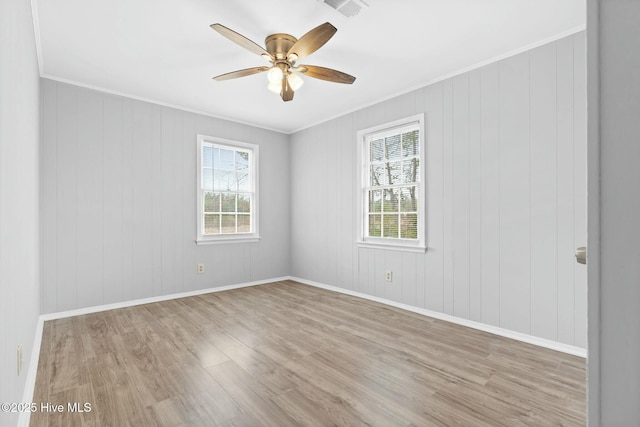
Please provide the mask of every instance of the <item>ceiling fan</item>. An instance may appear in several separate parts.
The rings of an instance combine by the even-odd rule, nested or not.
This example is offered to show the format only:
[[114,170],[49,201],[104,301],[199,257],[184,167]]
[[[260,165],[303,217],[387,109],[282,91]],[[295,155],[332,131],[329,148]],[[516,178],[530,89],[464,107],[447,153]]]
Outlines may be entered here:
[[267,36],[265,40],[266,49],[238,33],[218,23],[212,24],[211,28],[232,41],[252,52],[262,56],[271,62],[272,66],[262,66],[245,69],[223,74],[212,79],[220,81],[252,75],[266,71],[269,82],[268,89],[279,94],[284,102],[293,100],[294,92],[302,86],[303,80],[296,73],[327,81],[346,84],[351,84],[355,81],[355,77],[333,69],[310,65],[296,65],[297,61],[311,54],[320,48],[334,35],[337,30],[334,26],[327,22],[311,30],[298,39],[288,34],[278,33]]

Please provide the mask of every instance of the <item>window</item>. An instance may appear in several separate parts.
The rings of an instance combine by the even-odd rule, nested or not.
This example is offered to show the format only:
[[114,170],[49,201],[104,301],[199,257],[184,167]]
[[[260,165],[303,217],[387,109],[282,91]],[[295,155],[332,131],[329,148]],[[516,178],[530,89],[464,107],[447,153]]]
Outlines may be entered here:
[[257,165],[258,161],[258,146],[250,144],[198,135],[198,199],[197,240],[197,244],[242,241],[255,241],[259,240],[258,229]]
[[360,246],[378,247],[422,252],[426,250],[425,233],[425,213],[424,186],[425,180],[424,159],[425,147],[423,135],[424,114],[420,114],[402,120],[363,130],[358,132],[359,156],[362,167],[359,185],[359,212]]

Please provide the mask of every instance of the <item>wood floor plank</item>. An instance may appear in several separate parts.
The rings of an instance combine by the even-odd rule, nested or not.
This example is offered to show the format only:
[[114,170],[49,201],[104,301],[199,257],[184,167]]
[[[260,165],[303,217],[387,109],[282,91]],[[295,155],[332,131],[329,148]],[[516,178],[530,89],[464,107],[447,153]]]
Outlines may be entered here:
[[338,426],[364,426],[369,425],[357,418],[348,410],[338,410],[338,405],[325,405],[319,404],[318,400],[311,398],[296,388],[278,396],[273,399],[279,407],[288,412],[295,421],[298,426],[304,426],[313,427],[317,426],[320,421],[323,425]]
[[263,425],[278,427],[295,426],[296,422],[283,410],[276,404],[271,399],[266,392],[263,385],[253,377],[246,372],[233,361],[230,361],[207,368],[209,373],[241,407],[243,411],[249,413]]
[[181,398],[184,403],[189,409],[188,413],[182,415],[196,414],[199,419],[207,420],[206,425],[216,425],[237,417],[242,413],[242,409],[229,393],[227,393],[220,383],[210,376],[206,368],[195,364],[190,366],[179,366],[173,367],[170,371],[170,376],[175,380],[176,384],[173,389],[175,396]]
[[[236,417],[220,424],[216,425],[216,427],[259,427],[263,425],[261,422],[256,419],[253,415],[246,413],[242,413]],[[190,427],[202,427],[199,425],[187,426]],[[188,427],[182,425],[178,427]]]
[[34,396],[35,403],[91,403],[90,413],[32,413],[31,426],[217,426],[221,427],[284,426],[585,426],[585,362],[582,358],[560,353],[354,297],[288,281],[219,292],[45,322]]
[[95,401],[92,388],[89,384],[84,384],[77,387],[69,388],[60,391],[51,395],[48,403],[53,407],[57,406],[59,410],[48,410],[48,425],[52,426],[61,427],[72,425],[91,427],[97,426],[95,414],[90,406],[85,408],[85,403],[90,403]]
[[81,361],[85,358],[82,349],[81,340],[76,338],[79,331],[78,322],[68,318],[53,322],[52,326],[51,359],[49,371],[49,394],[55,394],[87,383],[88,379],[85,366],[81,364],[77,364],[77,361]]

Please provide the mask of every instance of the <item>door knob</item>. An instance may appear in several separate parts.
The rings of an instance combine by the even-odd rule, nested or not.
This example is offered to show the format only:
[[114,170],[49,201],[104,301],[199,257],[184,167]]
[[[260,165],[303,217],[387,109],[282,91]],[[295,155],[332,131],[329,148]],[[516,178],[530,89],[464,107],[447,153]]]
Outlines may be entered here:
[[578,248],[577,248],[575,253],[576,261],[581,264],[586,264],[587,262],[587,248],[585,247],[580,247]]

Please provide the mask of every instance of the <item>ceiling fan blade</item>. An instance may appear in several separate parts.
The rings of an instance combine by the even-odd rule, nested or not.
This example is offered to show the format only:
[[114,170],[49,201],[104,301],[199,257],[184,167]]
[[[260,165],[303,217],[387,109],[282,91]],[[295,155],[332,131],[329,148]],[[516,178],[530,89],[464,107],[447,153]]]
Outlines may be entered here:
[[268,57],[272,61],[274,60],[273,56],[269,53],[261,46],[242,35],[218,23],[209,25],[211,28],[235,43],[256,54]]
[[214,80],[220,81],[232,79],[251,75],[266,71],[271,67],[261,66],[263,67],[255,67],[236,71],[227,73],[213,77]]
[[287,78],[283,78],[282,81],[282,87],[281,94],[282,100],[286,102],[292,100],[294,96],[294,92],[289,83]]
[[356,78],[348,74],[332,69],[318,66],[308,65],[303,65],[298,67],[294,68],[294,70],[304,74],[304,75],[315,78],[332,82],[347,84],[352,84],[356,79]]
[[302,36],[289,50],[287,54],[288,59],[293,53],[298,57],[294,60],[300,59],[309,55],[317,50],[321,47],[336,33],[337,29],[328,22],[326,22],[311,30]]

